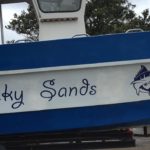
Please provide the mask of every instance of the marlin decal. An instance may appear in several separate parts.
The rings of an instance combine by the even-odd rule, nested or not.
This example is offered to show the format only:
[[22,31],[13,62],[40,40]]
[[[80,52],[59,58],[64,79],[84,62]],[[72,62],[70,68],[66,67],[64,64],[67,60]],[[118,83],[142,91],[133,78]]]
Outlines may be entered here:
[[139,93],[148,93],[150,96],[150,71],[148,71],[148,69],[143,65],[141,65],[141,68],[135,77],[133,82],[131,83],[136,91],[136,94],[139,95],[141,94]]

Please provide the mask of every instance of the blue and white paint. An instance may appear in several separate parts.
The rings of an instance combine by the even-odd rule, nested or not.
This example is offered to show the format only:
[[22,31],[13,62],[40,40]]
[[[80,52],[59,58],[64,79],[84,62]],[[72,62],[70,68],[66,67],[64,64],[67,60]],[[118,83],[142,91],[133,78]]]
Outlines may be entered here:
[[140,93],[148,93],[149,97],[150,95],[150,71],[148,71],[146,67],[142,65],[140,70],[136,76],[135,77],[133,82],[132,83],[134,88],[135,88],[137,95],[140,95]]
[[0,46],[0,121],[1,123],[0,134],[24,133],[35,132],[46,132],[67,130],[83,128],[105,127],[116,127],[150,123],[150,103],[149,86],[150,50],[149,52],[150,32],[137,33],[112,35],[85,38],[51,41],[25,44],[7,45]]

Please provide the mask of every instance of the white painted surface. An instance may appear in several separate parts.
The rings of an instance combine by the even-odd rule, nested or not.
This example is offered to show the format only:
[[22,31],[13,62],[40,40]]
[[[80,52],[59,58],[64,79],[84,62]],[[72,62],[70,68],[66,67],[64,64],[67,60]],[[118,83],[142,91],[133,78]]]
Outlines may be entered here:
[[[63,12],[57,13],[43,13],[39,8],[36,0],[33,0],[34,5],[36,10],[38,19],[39,19],[39,39],[41,41],[47,40],[62,39],[71,38],[76,35],[79,34],[84,34],[86,33],[85,29],[84,16],[85,10],[86,0],[83,0],[82,3],[81,8],[79,11],[73,12],[67,12],[61,13]],[[61,21],[45,22],[41,22],[41,19],[56,19],[70,18],[74,18],[74,17],[78,19],[75,21]]]
[[[79,69],[62,70],[48,71],[28,73],[24,73],[3,75],[0,76],[0,113],[6,113],[27,111],[44,110],[48,109],[65,108],[73,107],[92,106],[97,105],[112,104],[137,101],[150,99],[150,95],[147,93],[141,93],[137,95],[136,91],[131,83],[134,79],[135,76],[140,69],[142,64],[134,64],[132,65],[128,65],[104,67],[83,68]],[[70,88],[76,88],[77,92],[76,94],[73,92],[69,95]],[[146,68],[150,70],[150,64],[144,64]],[[51,98],[51,92],[54,95]],[[12,108],[13,105],[16,108]],[[80,94],[80,89],[81,91],[82,94]],[[59,96],[59,91],[60,93],[61,96]]]

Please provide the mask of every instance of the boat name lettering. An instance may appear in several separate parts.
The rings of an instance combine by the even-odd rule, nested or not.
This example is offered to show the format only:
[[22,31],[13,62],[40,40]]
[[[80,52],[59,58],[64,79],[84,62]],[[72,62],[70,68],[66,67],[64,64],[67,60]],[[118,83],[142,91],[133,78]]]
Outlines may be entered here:
[[56,89],[55,87],[56,83],[56,79],[51,79],[53,80],[47,80],[43,82],[43,84],[44,90],[40,92],[41,97],[49,100],[49,101],[53,100],[56,96],[60,98],[67,97],[76,96],[95,95],[97,91],[96,90],[96,85],[91,85],[88,80],[89,79],[82,79],[81,84],[81,86],[80,87],[74,86],[66,87],[64,86]]
[[12,106],[11,104],[12,109],[17,109],[23,105],[24,105],[23,98],[23,90],[19,91],[15,90],[11,90],[9,89],[7,84],[5,84],[4,87],[4,89],[0,91],[1,92],[0,95],[0,101],[8,102],[8,101],[12,102]]

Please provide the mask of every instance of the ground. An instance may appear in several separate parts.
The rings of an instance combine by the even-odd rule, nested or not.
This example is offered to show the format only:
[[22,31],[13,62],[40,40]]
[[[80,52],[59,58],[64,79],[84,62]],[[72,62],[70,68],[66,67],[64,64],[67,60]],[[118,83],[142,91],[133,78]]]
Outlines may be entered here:
[[135,147],[123,148],[116,148],[102,149],[98,149],[101,150],[150,150],[150,137],[144,137],[136,136],[134,137],[136,141],[136,146]]

